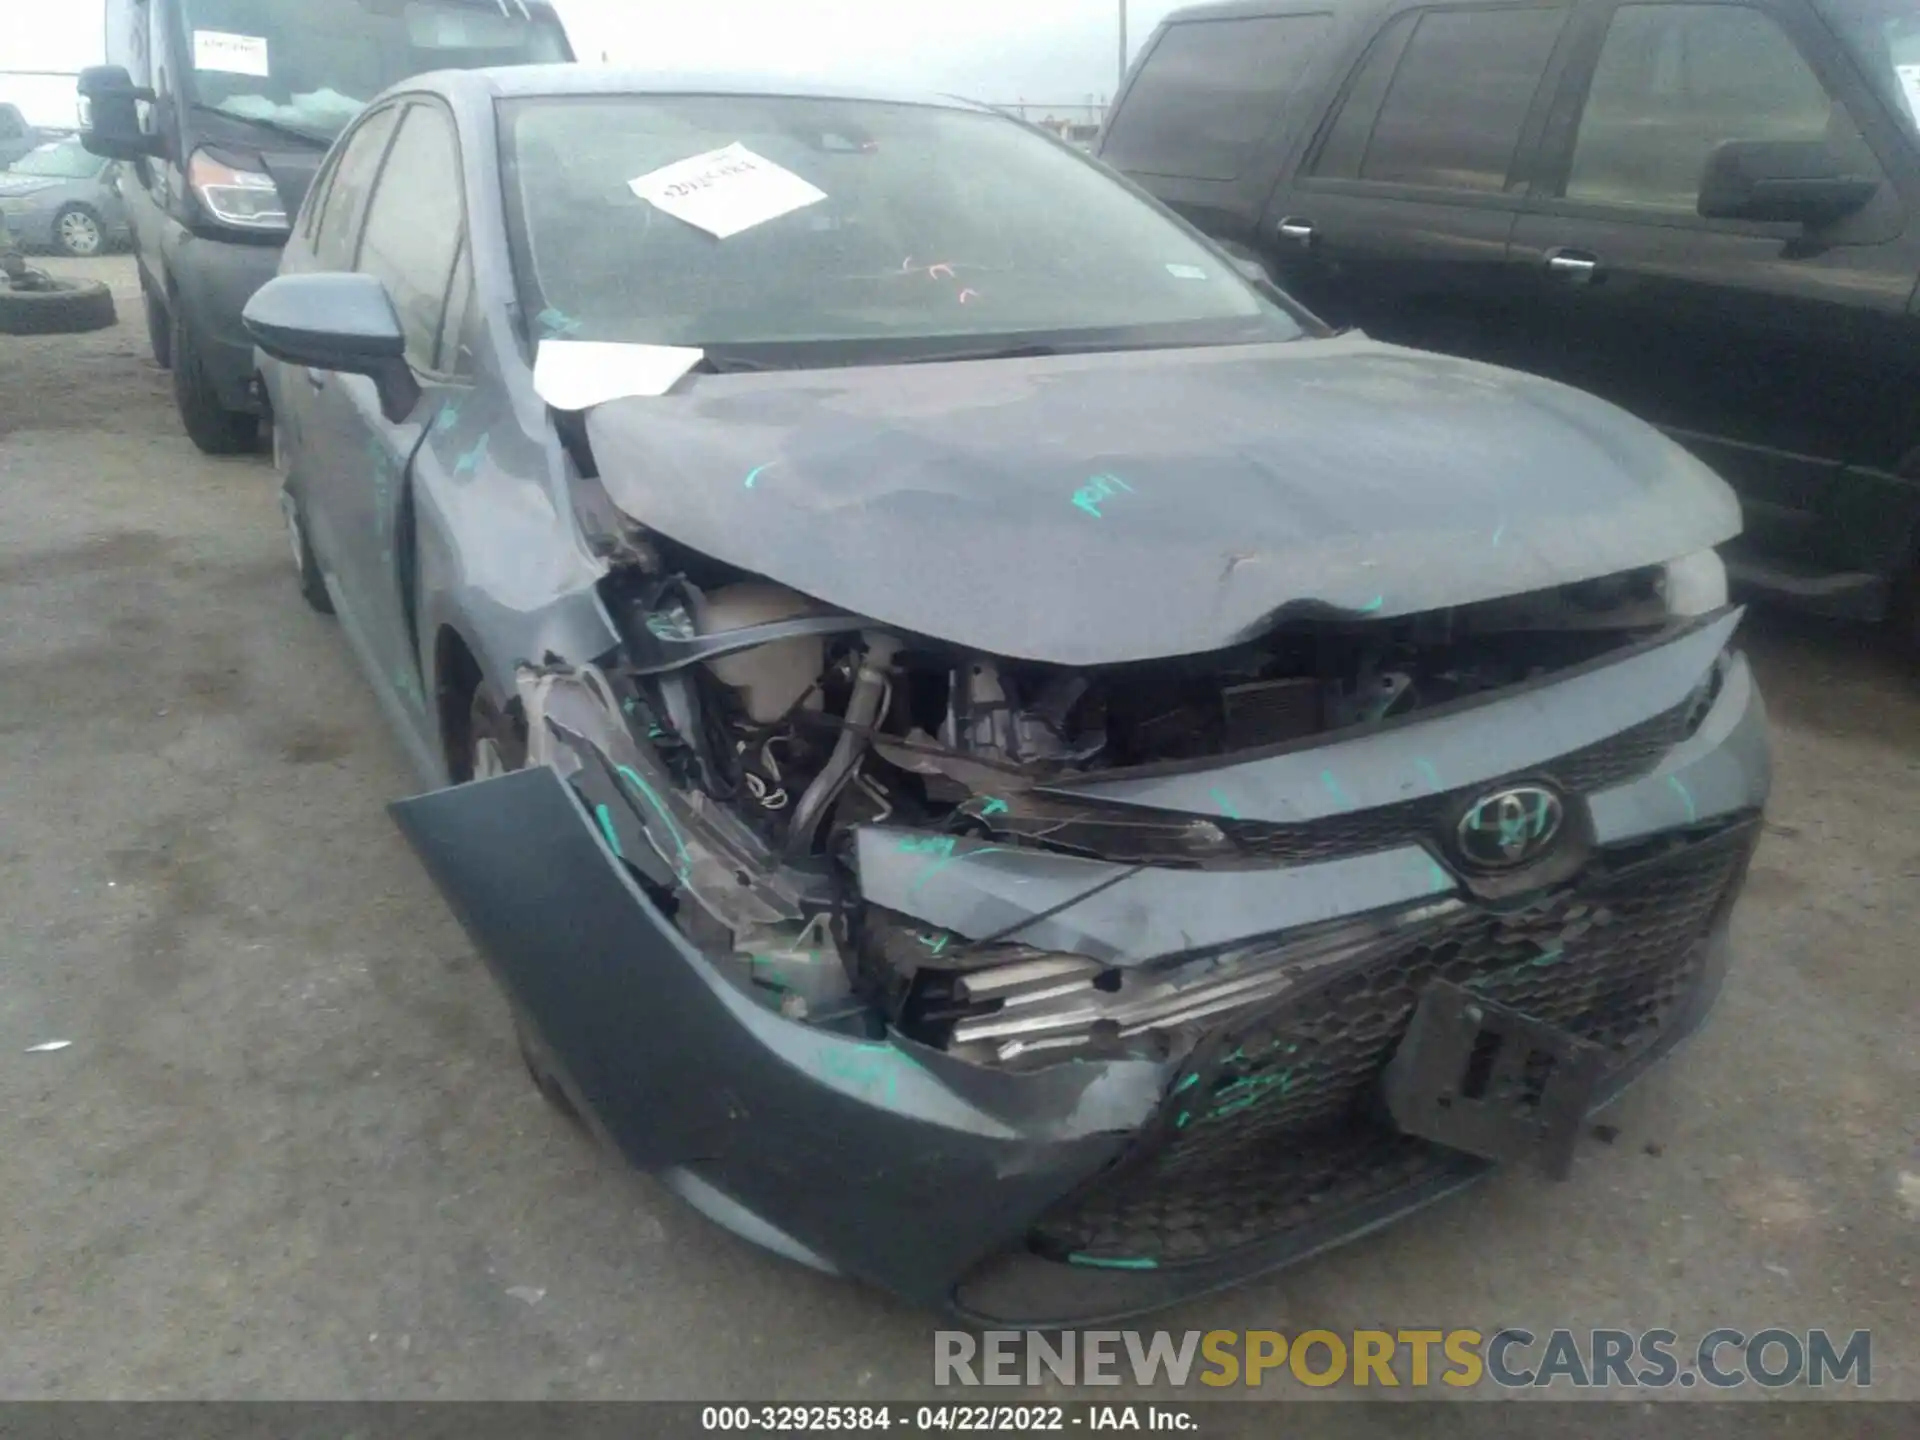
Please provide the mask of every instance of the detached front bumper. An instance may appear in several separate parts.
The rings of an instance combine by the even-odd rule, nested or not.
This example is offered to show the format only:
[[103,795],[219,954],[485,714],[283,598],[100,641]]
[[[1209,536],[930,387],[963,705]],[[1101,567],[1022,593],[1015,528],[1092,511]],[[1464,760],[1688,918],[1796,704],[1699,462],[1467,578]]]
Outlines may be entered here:
[[[1762,706],[1743,658],[1722,652],[1737,614],[1624,664],[1528,692],[1518,709],[1489,704],[1371,738],[1441,756],[1468,795],[1510,774],[1529,743],[1621,719],[1608,768],[1579,746],[1582,768],[1521,758],[1521,774],[1569,774],[1587,845],[1578,871],[1525,894],[1487,899],[1425,843],[1378,847],[1386,805],[1355,831],[1362,852],[1262,871],[1152,871],[1061,917],[1082,950],[1124,952],[1131,936],[1160,932],[1183,883],[1208,889],[1205,915],[1247,937],[1442,902],[1434,917],[1268,1001],[1206,1022],[1194,1046],[1172,1062],[1070,1060],[1026,1072],[970,1064],[912,1042],[787,1019],[683,937],[564,779],[543,767],[402,802],[394,812],[581,1110],[630,1157],[722,1223],[777,1251],[987,1324],[1045,1326],[1118,1318],[1230,1285],[1353,1237],[1474,1180],[1487,1162],[1398,1132],[1375,1102],[1380,1080],[1427,981],[1444,978],[1610,1048],[1609,1096],[1701,1023],[1726,973],[1728,914],[1742,884],[1771,778]],[[946,867],[898,902],[961,934],[986,934],[1014,885],[1051,893],[1057,854],[1001,849]],[[1653,718],[1670,724],[1669,680],[1694,696],[1685,737],[1648,749]],[[1383,749],[1337,787],[1349,804],[1398,762]],[[1481,736],[1472,762],[1452,739],[1462,727]],[[1259,776],[1239,775],[1249,805],[1262,803]],[[863,888],[901,888],[862,865]]]

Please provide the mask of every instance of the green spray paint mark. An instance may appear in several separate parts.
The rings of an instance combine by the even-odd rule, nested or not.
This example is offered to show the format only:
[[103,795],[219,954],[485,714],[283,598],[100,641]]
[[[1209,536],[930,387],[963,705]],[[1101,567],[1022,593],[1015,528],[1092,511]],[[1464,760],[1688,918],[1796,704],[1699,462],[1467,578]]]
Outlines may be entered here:
[[543,333],[543,338],[557,338],[577,333],[581,327],[580,322],[556,308],[549,308],[540,314],[538,321]]
[[1001,798],[988,796],[980,812],[982,818],[1009,812],[1010,806]]
[[606,840],[617,857],[624,858],[624,852],[619,839],[608,807],[604,804],[595,805],[595,811]]
[[1190,1121],[1191,1117],[1189,1112],[1182,1110],[1176,1120],[1175,1129],[1184,1129]]
[[617,767],[618,773],[634,787],[661,818],[670,833],[679,859],[678,874],[681,881],[686,882],[690,871],[691,857],[671,813],[651,786],[630,767],[622,765]]
[[817,1062],[822,1074],[861,1091],[870,1099],[882,1096],[888,1105],[895,1101],[899,1072],[915,1063],[891,1046],[843,1046],[837,1045],[818,1051]]
[[1092,1256],[1079,1252],[1075,1252],[1068,1255],[1068,1263],[1085,1267],[1130,1270],[1151,1270],[1159,1268],[1157,1260],[1147,1257],[1108,1258]]
[[447,402],[442,407],[436,419],[434,427],[437,432],[444,433],[453,429],[459,419],[460,409],[458,404],[451,402]]
[[756,467],[747,474],[744,484],[744,488],[753,489],[758,478],[766,469],[770,468],[771,462]]
[[454,475],[462,475],[473,473],[487,456],[489,448],[489,437],[483,433],[477,443],[469,450],[457,458],[454,468]]
[[908,886],[909,893],[915,892],[942,869],[958,860],[976,858],[987,854],[1006,851],[1008,847],[988,846],[960,854],[950,854],[932,863]]
[[1215,787],[1210,790],[1210,796],[1224,817],[1239,822],[1243,817],[1221,788]]
[[1321,778],[1322,784],[1337,803],[1348,809],[1355,808],[1355,803],[1345,791],[1331,770],[1322,771]]
[[898,846],[899,853],[933,854],[951,857],[957,845],[956,837],[946,836],[944,837],[910,837],[901,841]]
[[1123,491],[1131,494],[1131,487],[1118,477],[1110,474],[1101,474],[1091,478],[1087,484],[1074,492],[1072,503],[1096,518],[1104,518],[1099,505]]
[[1492,542],[1493,548],[1499,548],[1501,544],[1507,526],[1504,520],[1496,529],[1493,535]]
[[1374,598],[1359,608],[1358,613],[1369,614],[1377,612],[1383,608],[1385,602],[1384,595],[1376,595]]
[[1175,1086],[1171,1093],[1177,1095],[1199,1083],[1200,1077],[1196,1072],[1188,1075]]
[[917,941],[928,949],[932,955],[937,956],[943,951],[950,942],[952,938],[951,934],[943,934],[936,938],[925,934],[916,936]]
[[1426,862],[1429,868],[1429,881],[1436,889],[1447,889],[1452,888],[1453,882],[1451,877],[1445,869],[1436,861],[1429,856]]
[[1694,823],[1698,820],[1697,808],[1694,798],[1683,782],[1676,776],[1668,776],[1668,783],[1680,797],[1686,808],[1688,823]]
[[1424,758],[1419,758],[1416,762],[1417,767],[1431,789],[1437,793],[1443,790],[1443,786],[1437,771],[1430,761]]

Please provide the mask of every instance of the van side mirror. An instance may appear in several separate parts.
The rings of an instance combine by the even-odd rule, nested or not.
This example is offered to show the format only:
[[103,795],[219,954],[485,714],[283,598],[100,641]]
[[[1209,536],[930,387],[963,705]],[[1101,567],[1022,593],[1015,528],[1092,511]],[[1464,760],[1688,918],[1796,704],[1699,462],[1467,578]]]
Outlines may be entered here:
[[81,136],[83,147],[90,153],[109,159],[132,161],[164,155],[164,138],[146,133],[141,126],[137,102],[155,100],[154,92],[134,86],[128,70],[119,66],[99,66],[83,69],[78,78],[82,122]]
[[1696,211],[1705,218],[1798,223],[1816,229],[1836,222],[1862,209],[1881,188],[1876,177],[1847,174],[1830,148],[1820,141],[1728,141],[1712,151],[1705,168]]
[[406,339],[390,297],[379,279],[362,273],[310,273],[275,277],[254,294],[243,310],[242,323],[259,348],[276,360],[313,369],[368,376],[376,385],[385,418],[395,424],[407,418],[422,394],[405,356]]

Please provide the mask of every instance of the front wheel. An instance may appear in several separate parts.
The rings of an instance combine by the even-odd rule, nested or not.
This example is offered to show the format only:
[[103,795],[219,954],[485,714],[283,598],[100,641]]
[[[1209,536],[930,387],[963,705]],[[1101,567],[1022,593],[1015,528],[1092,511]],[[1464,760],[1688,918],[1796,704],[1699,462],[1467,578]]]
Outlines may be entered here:
[[259,422],[255,415],[226,409],[206,369],[190,327],[186,323],[178,304],[172,311],[171,346],[174,397],[183,425],[195,445],[205,454],[224,455],[250,452],[258,445]]
[[281,508],[295,567],[299,592],[311,608],[320,614],[331,615],[335,612],[309,538],[303,508],[292,490],[283,486],[281,493]]
[[100,254],[105,247],[105,233],[99,217],[87,206],[75,204],[63,209],[56,217],[54,224],[54,238],[60,250],[69,256],[85,258]]

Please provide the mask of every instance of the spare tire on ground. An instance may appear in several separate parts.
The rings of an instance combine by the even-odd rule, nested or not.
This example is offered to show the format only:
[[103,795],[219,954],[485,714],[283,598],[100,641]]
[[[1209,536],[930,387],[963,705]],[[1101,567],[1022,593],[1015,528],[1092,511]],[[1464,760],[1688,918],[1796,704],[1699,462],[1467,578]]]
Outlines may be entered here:
[[99,281],[51,279],[45,282],[46,288],[19,289],[10,286],[0,276],[0,334],[24,335],[70,333],[98,330],[113,326],[117,319],[113,297],[107,286]]

